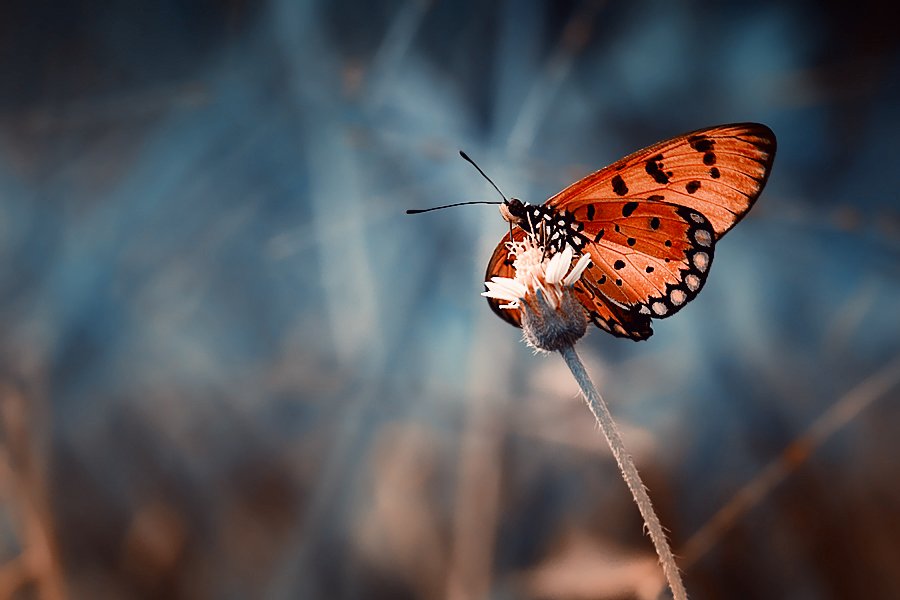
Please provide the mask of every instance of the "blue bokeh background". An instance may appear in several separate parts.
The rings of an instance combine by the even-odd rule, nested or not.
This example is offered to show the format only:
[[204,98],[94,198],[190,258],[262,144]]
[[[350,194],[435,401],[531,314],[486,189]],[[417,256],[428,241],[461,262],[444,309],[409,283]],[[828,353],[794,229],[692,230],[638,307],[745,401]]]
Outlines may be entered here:
[[896,459],[900,392],[900,174],[894,156],[900,133],[900,44],[888,2],[670,2],[163,0],[154,3],[12,0],[0,27],[0,389],[3,453],[0,593],[71,598],[655,598],[663,585],[639,516],[560,358],[534,356],[479,297],[486,260],[507,227],[492,207],[470,207],[411,217],[403,210],[494,197],[492,189],[456,153],[465,148],[509,195],[538,203],[583,175],[659,139],[721,122],[763,121],[778,134],[779,151],[768,187],[748,218],[720,243],[706,289],[692,304],[638,345],[593,330],[579,349],[620,424],[670,535],[693,598],[887,598],[900,596],[900,464]]

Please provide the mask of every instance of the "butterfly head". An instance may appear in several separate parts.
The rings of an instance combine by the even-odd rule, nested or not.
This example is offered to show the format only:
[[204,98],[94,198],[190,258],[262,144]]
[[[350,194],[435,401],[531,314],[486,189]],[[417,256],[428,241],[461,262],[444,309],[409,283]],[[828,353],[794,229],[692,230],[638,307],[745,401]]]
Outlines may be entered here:
[[519,226],[527,230],[527,212],[526,205],[520,200],[516,198],[512,198],[503,202],[499,207],[500,212],[503,219],[513,225]]

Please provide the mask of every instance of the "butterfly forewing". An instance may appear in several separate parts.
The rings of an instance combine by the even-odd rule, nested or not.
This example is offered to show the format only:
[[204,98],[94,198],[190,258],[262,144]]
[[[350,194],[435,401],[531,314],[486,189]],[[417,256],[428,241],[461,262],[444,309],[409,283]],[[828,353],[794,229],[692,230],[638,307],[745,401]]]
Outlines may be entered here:
[[711,223],[717,238],[722,236],[742,218],[757,199],[768,178],[776,151],[775,136],[769,128],[762,124],[746,123],[706,128],[652,145],[590,175],[566,188],[548,200],[547,205],[571,210],[585,203],[625,199],[638,199],[667,202],[691,208],[703,214]]

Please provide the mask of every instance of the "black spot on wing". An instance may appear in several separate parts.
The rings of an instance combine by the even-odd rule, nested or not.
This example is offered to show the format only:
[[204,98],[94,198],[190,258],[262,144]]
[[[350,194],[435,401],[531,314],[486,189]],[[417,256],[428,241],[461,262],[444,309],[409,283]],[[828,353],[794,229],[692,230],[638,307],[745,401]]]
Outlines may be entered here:
[[713,148],[715,141],[702,135],[696,135],[690,137],[688,140],[692,148],[699,152],[709,152]]
[[615,261],[614,266],[615,270],[620,270],[626,266],[624,261],[620,259]]
[[589,204],[587,207],[587,216],[588,220],[593,220],[596,211],[595,206],[594,204]]
[[620,175],[615,175],[611,181],[613,190],[616,194],[620,196],[624,196],[628,193],[628,189],[623,179]]
[[629,217],[634,211],[638,206],[638,202],[629,202],[624,205],[622,209],[622,213],[623,217]]
[[663,171],[662,156],[663,155],[659,154],[656,157],[652,158],[646,162],[645,169],[646,173],[652,177],[658,184],[667,184],[669,181],[669,176]]
[[714,179],[718,179],[720,176],[720,172],[718,168],[716,167],[711,167],[709,171],[710,176]]
[[690,194],[694,194],[701,186],[701,182],[697,180],[693,180],[688,182],[685,187],[686,191]]

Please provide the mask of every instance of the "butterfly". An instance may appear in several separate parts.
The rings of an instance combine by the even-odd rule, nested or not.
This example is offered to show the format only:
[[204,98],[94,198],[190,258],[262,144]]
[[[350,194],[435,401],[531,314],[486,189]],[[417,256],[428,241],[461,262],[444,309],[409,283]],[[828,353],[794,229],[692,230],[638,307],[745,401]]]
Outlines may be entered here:
[[[508,244],[539,233],[551,255],[568,245],[579,254],[589,253],[592,261],[572,290],[592,323],[613,335],[638,341],[652,336],[651,318],[667,318],[680,310],[700,292],[706,281],[713,259],[716,242],[746,215],[761,193],[770,174],[776,151],[776,135],[765,125],[753,123],[740,123],[705,128],[662,141],[636,152],[568,186],[541,205],[529,205],[514,198],[503,202],[500,212],[510,224],[510,230],[498,244],[488,263],[485,279],[516,276]],[[492,310],[510,324],[521,327],[520,309],[501,308],[498,299],[487,298]]]

